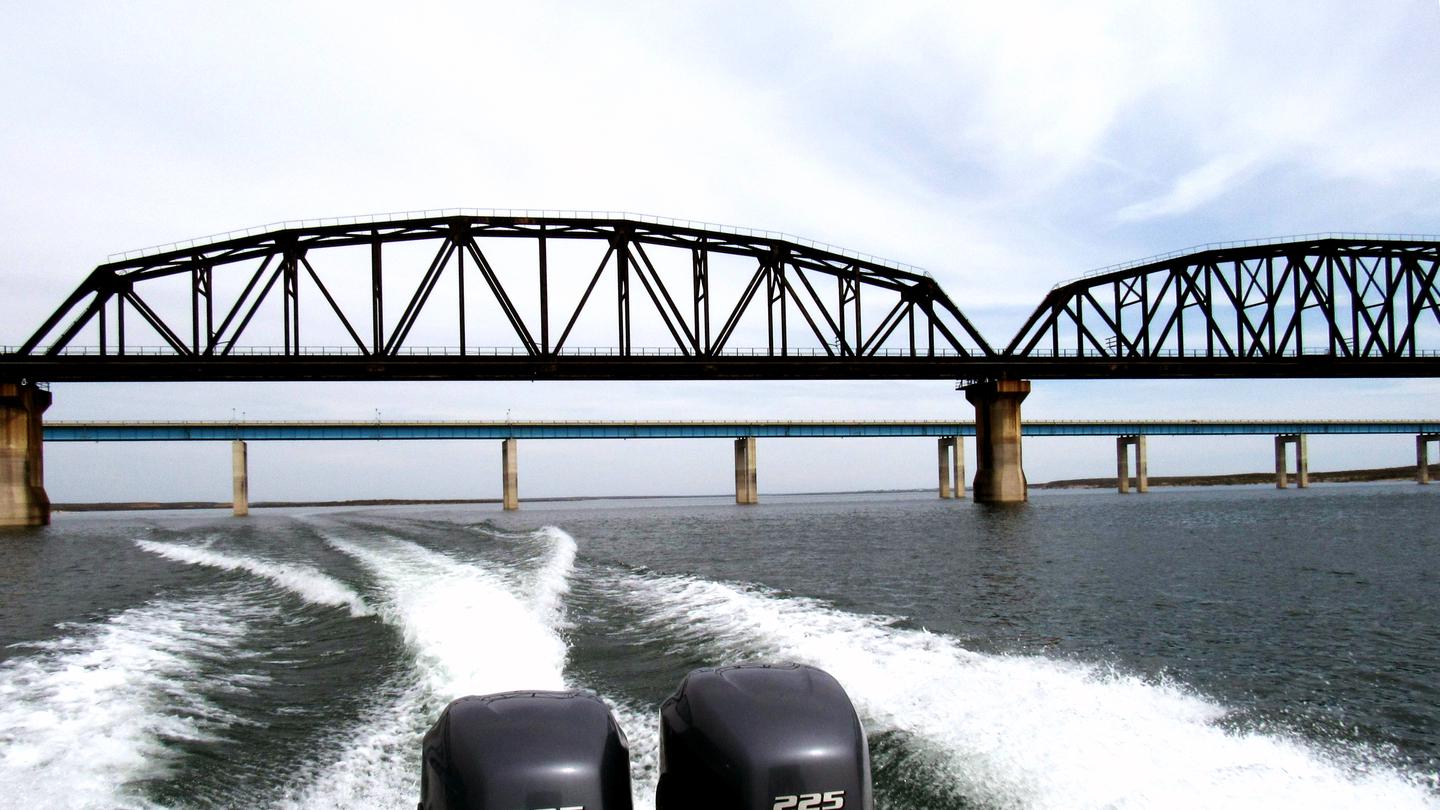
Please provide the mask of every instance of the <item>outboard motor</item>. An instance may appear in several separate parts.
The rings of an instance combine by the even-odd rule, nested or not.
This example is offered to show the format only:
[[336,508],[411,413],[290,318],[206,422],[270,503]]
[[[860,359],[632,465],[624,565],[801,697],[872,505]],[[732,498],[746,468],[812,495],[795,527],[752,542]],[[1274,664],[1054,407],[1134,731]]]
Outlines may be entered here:
[[628,741],[605,703],[589,692],[576,691],[523,691],[459,698],[445,709],[423,740],[420,810],[632,810]]
[[798,665],[745,665],[696,669],[683,679],[676,693],[661,705],[660,770],[656,810],[873,810],[868,746],[862,726],[845,691],[831,675],[814,667]]

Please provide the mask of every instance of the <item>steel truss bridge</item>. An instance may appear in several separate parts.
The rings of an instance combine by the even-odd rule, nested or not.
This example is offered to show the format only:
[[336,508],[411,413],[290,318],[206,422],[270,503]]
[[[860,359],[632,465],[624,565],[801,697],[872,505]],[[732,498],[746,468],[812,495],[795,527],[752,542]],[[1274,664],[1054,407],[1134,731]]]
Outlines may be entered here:
[[1268,242],[1206,247],[1104,271],[1055,287],[1003,349],[985,339],[936,281],[921,270],[783,235],[638,215],[456,211],[286,224],[113,257],[95,269],[22,345],[0,352],[0,379],[11,381],[753,379],[1014,379],[1144,377],[1419,377],[1440,375],[1440,238],[1330,234]]
[[[448,421],[273,421],[219,422],[189,421],[115,422],[111,421],[49,422],[43,428],[45,442],[156,441],[318,441],[343,440],[637,439],[887,437],[950,437],[975,435],[975,423],[960,421],[532,421],[506,422]],[[1022,424],[1025,436],[1139,436],[1440,434],[1440,420],[1297,420],[1275,421],[1249,420],[1108,420],[1100,421],[1029,421]]]

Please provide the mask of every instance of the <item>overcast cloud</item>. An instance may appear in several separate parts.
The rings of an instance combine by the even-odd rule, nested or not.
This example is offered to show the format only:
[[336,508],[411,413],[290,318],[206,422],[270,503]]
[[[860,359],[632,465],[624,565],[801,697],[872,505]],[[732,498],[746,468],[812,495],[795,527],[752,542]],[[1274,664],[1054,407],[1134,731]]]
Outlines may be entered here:
[[[95,264],[117,251],[281,220],[454,206],[626,210],[784,231],[926,267],[994,344],[1004,344],[1051,285],[1101,266],[1207,242],[1322,231],[1439,233],[1440,7],[1432,0],[1382,2],[798,3],[129,3],[10,4],[0,36],[0,218],[0,344],[19,344]],[[465,418],[970,418],[964,399],[946,382],[773,384],[59,385],[50,418]],[[1029,418],[1435,417],[1436,383],[1417,381],[1038,383],[1025,409]],[[439,444],[252,445],[253,498],[498,495],[498,446]],[[719,442],[528,442],[521,448],[522,495],[727,492],[731,479],[729,445]],[[54,500],[228,498],[228,447],[205,445],[57,445],[47,448],[47,484]],[[933,441],[761,441],[761,492],[931,485]],[[1268,438],[1151,441],[1151,474],[1261,470],[1269,464]],[[1025,450],[1031,480],[1105,474],[1114,462],[1111,440],[1031,440]],[[1312,469],[1407,464],[1414,457],[1410,438],[1319,439],[1311,438]]]

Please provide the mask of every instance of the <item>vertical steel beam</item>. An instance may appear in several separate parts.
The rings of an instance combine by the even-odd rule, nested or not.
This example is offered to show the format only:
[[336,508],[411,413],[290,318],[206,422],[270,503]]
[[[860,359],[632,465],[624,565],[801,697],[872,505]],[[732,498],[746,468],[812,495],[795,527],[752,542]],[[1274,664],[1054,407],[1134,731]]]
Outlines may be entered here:
[[630,355],[631,343],[629,284],[629,252],[628,243],[624,237],[617,237],[614,244],[617,272],[617,293],[618,339],[619,355],[624,356]]
[[538,236],[539,272],[539,298],[541,325],[541,354],[550,355],[549,327],[548,263],[547,242],[543,229]]
[[378,356],[384,352],[383,293],[382,264],[382,245],[377,232],[374,232],[371,244],[371,300],[373,354]]

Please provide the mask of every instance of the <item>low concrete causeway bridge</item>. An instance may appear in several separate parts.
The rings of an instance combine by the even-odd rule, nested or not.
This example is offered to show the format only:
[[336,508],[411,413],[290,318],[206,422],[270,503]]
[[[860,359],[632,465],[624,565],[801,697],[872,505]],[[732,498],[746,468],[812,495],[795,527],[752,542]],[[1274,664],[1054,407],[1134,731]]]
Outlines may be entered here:
[[[454,209],[275,224],[112,256],[97,268],[18,346],[0,348],[0,525],[44,525],[50,517],[43,481],[44,412],[52,400],[47,383],[109,381],[954,379],[975,409],[975,501],[1016,503],[1028,497],[1021,459],[1021,404],[1036,379],[1436,377],[1440,369],[1440,237],[1333,233],[1205,246],[1100,270],[1053,288],[1004,347],[986,340],[932,276],[917,268],[779,233],[623,213]],[[755,434],[737,436],[737,466],[753,466]],[[1143,477],[1145,431],[1124,433],[1120,450],[1135,446]],[[1303,431],[1288,435],[1303,455]]]
[[[253,421],[53,422],[43,427],[45,442],[121,442],[231,441],[234,514],[249,514],[248,441],[353,441],[500,440],[501,448],[502,503],[507,511],[519,508],[518,440],[734,439],[735,450],[735,495],[737,504],[757,504],[757,438],[864,438],[935,437],[938,443],[938,494],[943,500],[965,496],[965,458],[961,438],[976,436],[976,423],[952,421],[842,421]],[[1276,485],[1285,489],[1288,484],[1287,446],[1294,445],[1296,486],[1308,487],[1307,435],[1415,434],[1417,438],[1417,483],[1428,484],[1428,444],[1440,441],[1440,420],[1298,421],[1134,420],[1130,421],[1026,421],[1021,428],[1026,437],[1114,436],[1117,440],[1117,487],[1120,493],[1148,491],[1146,437],[1157,436],[1275,435]],[[1133,479],[1129,467],[1132,446],[1136,464]]]

